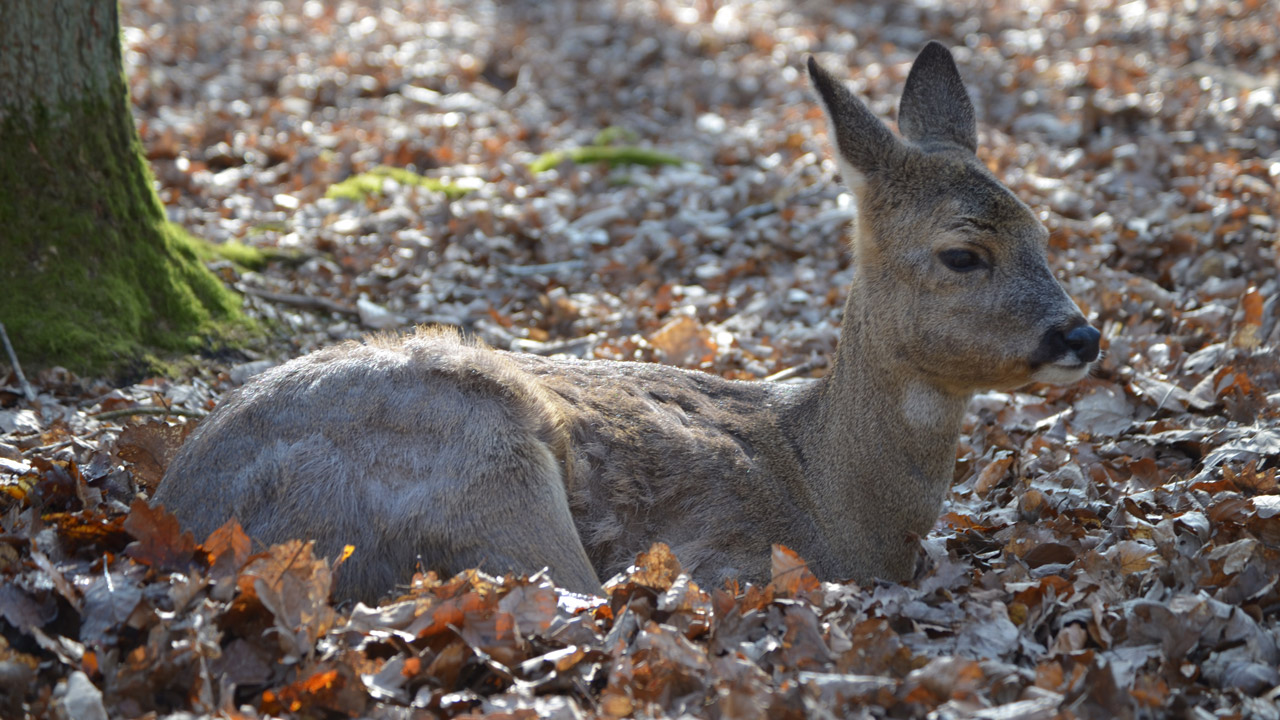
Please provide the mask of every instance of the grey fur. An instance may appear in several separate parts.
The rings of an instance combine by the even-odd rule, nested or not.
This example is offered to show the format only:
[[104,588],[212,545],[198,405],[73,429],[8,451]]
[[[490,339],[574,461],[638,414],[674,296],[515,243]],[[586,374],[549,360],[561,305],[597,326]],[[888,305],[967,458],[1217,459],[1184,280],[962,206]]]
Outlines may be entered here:
[[[353,543],[357,553],[337,572],[337,595],[372,600],[408,579],[417,561],[447,574],[475,565],[494,572],[532,573],[546,566],[558,584],[589,593],[655,541],[666,542],[699,582],[714,586],[731,577],[757,582],[769,578],[771,542],[791,546],[826,580],[907,579],[915,569],[916,540],[934,525],[953,472],[955,446],[966,401],[976,389],[1016,387],[1035,380],[1067,382],[1084,376],[1092,359],[1063,344],[1064,333],[1084,320],[1050,272],[1045,257],[1047,233],[1029,209],[989,174],[967,146],[932,140],[971,133],[950,89],[954,64],[927,48],[913,74],[912,113],[942,119],[900,141],[840,83],[810,60],[811,75],[827,109],[843,168],[860,204],[853,244],[858,266],[844,313],[841,341],[828,376],[807,385],[741,382],[654,364],[554,359],[491,350],[447,330],[427,328],[400,338],[378,337],[321,350],[266,372],[232,395],[198,427],[171,465],[155,497],[201,538],[235,514],[251,536],[263,542],[308,537],[329,557]],[[958,272],[939,259],[955,248],[973,249],[989,264],[976,271]]]

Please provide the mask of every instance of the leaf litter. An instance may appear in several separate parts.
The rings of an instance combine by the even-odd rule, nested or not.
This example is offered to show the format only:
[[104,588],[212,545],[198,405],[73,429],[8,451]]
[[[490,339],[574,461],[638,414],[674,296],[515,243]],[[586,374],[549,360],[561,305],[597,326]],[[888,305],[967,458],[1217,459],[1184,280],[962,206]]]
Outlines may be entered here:
[[[186,713],[236,717],[677,717],[1279,717],[1280,509],[1280,312],[1277,252],[1280,168],[1275,64],[1280,12],[1273,3],[834,4],[813,2],[389,3],[231,2],[195,7],[123,1],[127,74],[145,147],[171,217],[206,238],[280,252],[258,270],[223,262],[215,270],[250,293],[247,308],[287,333],[274,346],[204,361],[186,378],[117,386],[50,368],[34,377],[40,397],[27,404],[12,373],[0,388],[0,711],[6,717],[164,717]],[[286,357],[373,329],[456,323],[498,348],[664,362],[738,378],[820,375],[834,346],[850,266],[839,235],[856,212],[826,151],[822,123],[799,69],[807,52],[840,66],[877,113],[888,118],[914,52],[930,37],[952,45],[981,116],[981,157],[1049,226],[1053,268],[1102,334],[1105,353],[1094,376],[1070,388],[1039,386],[974,398],[957,453],[954,490],[909,583],[859,586],[813,576],[794,552],[775,546],[772,583],[698,588],[667,549],[656,545],[593,600],[556,590],[552,579],[423,574],[377,607],[332,605],[328,588],[341,567],[314,556],[306,542],[257,547],[234,522],[199,539],[144,502],[191,422],[246,379]],[[534,173],[529,164],[595,146],[682,160],[680,165],[611,164],[587,156]]]

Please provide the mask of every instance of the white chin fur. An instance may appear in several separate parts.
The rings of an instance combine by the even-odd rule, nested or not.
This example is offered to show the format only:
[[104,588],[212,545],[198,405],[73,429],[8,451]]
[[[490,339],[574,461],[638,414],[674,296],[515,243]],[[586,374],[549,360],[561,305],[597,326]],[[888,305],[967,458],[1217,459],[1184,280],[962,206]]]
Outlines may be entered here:
[[1076,365],[1068,365],[1052,364],[1043,366],[1032,374],[1032,381],[1053,384],[1070,384],[1082,379],[1087,375],[1092,363],[1083,363]]

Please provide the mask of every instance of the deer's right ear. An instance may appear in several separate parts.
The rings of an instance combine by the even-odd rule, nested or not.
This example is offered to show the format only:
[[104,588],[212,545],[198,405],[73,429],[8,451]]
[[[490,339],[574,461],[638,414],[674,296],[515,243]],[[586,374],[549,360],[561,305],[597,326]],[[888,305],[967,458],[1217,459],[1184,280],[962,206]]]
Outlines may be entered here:
[[834,77],[810,56],[808,60],[808,69],[812,84],[821,98],[829,124],[829,131],[834,143],[845,183],[856,190],[864,183],[867,176],[889,164],[901,143],[881,120],[841,82]]
[[977,145],[975,112],[950,50],[936,41],[930,41],[920,53],[910,69],[900,103],[898,125],[905,137],[916,143],[939,142],[952,144],[975,152]]

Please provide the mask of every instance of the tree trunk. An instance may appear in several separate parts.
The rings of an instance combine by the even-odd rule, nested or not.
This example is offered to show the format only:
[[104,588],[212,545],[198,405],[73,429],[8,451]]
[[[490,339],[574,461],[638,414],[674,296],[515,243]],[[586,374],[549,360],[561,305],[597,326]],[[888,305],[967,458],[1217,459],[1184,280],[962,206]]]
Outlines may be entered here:
[[21,362],[35,366],[61,365],[79,372],[118,372],[151,360],[149,349],[190,351],[232,327],[245,327],[236,298],[197,259],[194,240],[168,221],[156,193],[130,113],[123,73],[117,0],[7,0],[0,25],[0,322],[4,323]]

